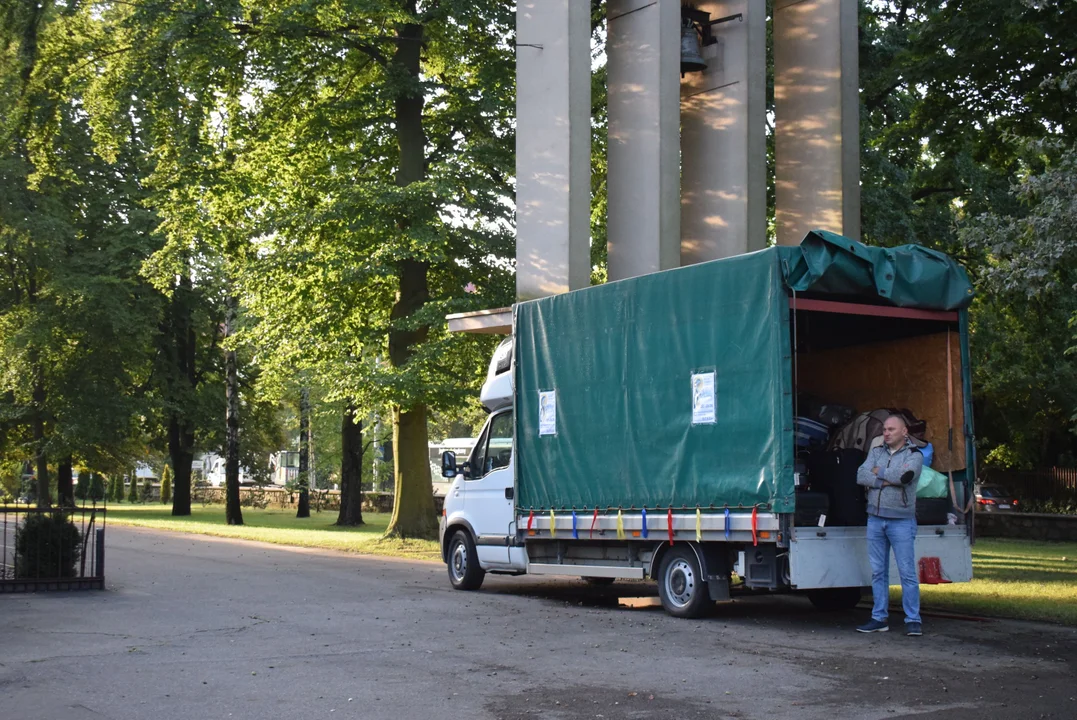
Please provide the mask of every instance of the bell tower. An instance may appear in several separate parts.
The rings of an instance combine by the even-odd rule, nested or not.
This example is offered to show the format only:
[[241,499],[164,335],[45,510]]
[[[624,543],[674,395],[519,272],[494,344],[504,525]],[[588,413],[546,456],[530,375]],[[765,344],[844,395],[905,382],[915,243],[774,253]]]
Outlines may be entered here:
[[[766,100],[767,20],[764,0],[607,0],[609,276],[612,280],[761,249],[766,246]],[[582,0],[519,0],[517,7],[517,292],[522,300],[586,286],[589,276],[590,142],[590,3]],[[773,8],[776,174],[776,239],[779,244],[796,244],[810,228],[824,228],[856,238],[859,234],[857,0],[775,0]]]

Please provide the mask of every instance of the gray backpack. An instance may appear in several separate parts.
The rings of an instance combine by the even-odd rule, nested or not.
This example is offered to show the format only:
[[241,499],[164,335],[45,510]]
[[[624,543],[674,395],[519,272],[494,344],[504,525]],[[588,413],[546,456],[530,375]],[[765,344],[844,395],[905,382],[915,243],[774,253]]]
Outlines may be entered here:
[[870,448],[872,441],[883,433],[883,428],[886,418],[890,415],[890,411],[885,408],[859,414],[833,435],[828,446],[828,450],[855,449],[867,453]]

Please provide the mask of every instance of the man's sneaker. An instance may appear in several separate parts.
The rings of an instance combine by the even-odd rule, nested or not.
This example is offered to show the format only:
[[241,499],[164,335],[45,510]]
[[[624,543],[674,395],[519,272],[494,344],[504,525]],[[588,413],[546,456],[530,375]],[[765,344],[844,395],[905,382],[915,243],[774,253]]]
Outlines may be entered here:
[[865,633],[880,632],[887,632],[889,629],[887,622],[872,619],[872,620],[865,624],[856,628],[857,632]]
[[921,623],[912,622],[906,624],[906,632],[907,636],[913,636],[917,637],[922,636],[922,628]]

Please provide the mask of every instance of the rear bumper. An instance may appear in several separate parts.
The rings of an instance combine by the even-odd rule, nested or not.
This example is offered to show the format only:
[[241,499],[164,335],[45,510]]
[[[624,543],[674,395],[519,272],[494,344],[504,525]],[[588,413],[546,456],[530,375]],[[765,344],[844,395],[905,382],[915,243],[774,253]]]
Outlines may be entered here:
[[[838,587],[865,587],[870,585],[872,576],[868,555],[867,527],[830,527],[826,528],[797,528],[790,546],[789,558],[791,586],[797,590]],[[966,526],[919,526],[915,542],[915,549],[921,584],[970,581],[972,577],[971,548]],[[890,578],[895,585],[899,576],[891,554]]]

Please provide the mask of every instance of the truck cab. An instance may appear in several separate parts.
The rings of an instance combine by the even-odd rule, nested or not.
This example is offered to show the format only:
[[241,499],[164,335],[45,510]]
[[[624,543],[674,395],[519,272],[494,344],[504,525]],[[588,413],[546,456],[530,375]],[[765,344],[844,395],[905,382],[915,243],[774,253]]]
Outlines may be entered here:
[[442,554],[450,569],[450,579],[455,587],[463,589],[480,584],[486,572],[517,574],[525,571],[527,564],[525,549],[515,542],[516,532],[514,513],[514,427],[512,373],[512,337],[500,343],[491,360],[487,378],[481,392],[481,399],[490,414],[469,455],[463,460],[450,450],[442,456],[442,474],[452,480],[445,498],[441,524]]

